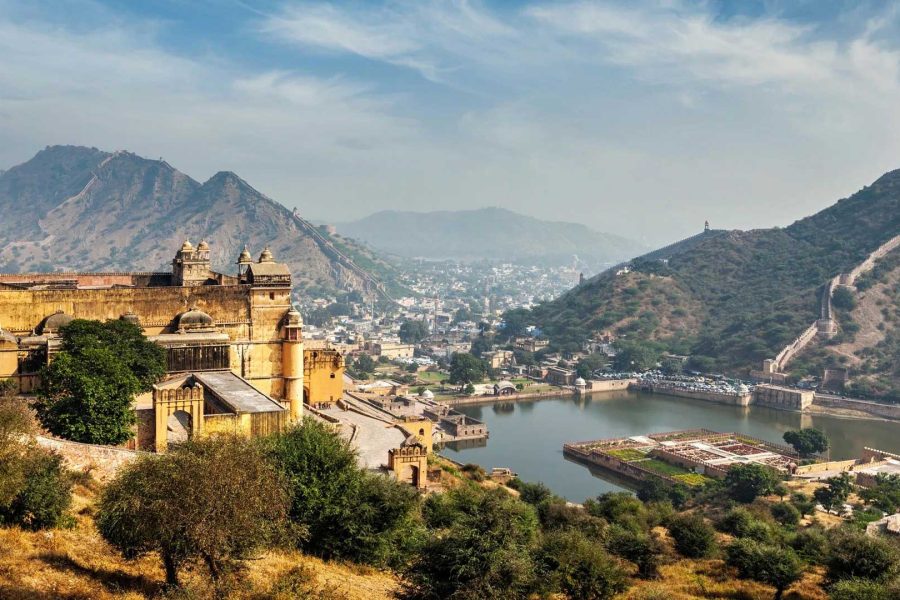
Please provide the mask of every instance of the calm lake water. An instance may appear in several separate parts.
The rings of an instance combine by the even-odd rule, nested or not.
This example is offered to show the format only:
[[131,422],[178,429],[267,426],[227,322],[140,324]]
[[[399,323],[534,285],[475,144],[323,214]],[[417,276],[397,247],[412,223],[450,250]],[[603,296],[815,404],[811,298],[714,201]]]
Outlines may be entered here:
[[724,432],[739,432],[781,444],[784,431],[801,427],[816,427],[824,431],[832,442],[831,459],[858,458],[864,446],[900,453],[900,423],[879,421],[844,419],[829,416],[807,415],[759,407],[736,407],[640,392],[611,392],[582,398],[569,396],[514,403],[492,404],[458,407],[461,412],[487,422],[491,436],[484,447],[456,448],[449,446],[441,452],[456,461],[478,464],[486,468],[509,467],[525,481],[542,481],[559,494],[576,503],[607,491],[620,490],[623,483],[607,472],[592,471],[583,465],[563,458],[563,443],[695,428],[703,428]]

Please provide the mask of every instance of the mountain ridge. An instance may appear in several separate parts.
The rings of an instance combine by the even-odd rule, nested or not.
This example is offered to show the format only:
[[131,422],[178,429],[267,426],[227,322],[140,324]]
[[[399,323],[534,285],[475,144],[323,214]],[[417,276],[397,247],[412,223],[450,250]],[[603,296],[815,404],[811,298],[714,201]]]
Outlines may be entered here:
[[819,308],[817,300],[819,291],[831,278],[856,266],[874,249],[900,232],[900,169],[884,174],[858,192],[784,228],[725,231],[699,239],[694,244],[661,260],[654,258],[654,251],[630,262],[630,273],[621,269],[604,272],[553,301],[535,308],[530,317],[558,344],[575,347],[597,332],[610,331],[621,337],[652,341],[671,353],[691,355],[698,368],[724,370],[744,374],[778,352],[818,318]]
[[596,266],[602,264],[609,265],[643,252],[646,248],[634,241],[612,234],[597,232],[580,223],[543,220],[500,207],[486,207],[481,209],[428,211],[423,212],[389,210],[379,211],[356,221],[336,224],[336,228],[344,234],[363,241],[381,251],[409,258],[454,259],[467,261],[485,259],[511,260],[516,261],[541,260],[570,263],[574,255]]
[[290,265],[298,288],[328,290],[354,289],[371,294],[379,294],[380,281],[330,246],[330,240],[302,219],[298,214],[254,189],[250,184],[232,171],[221,171],[201,183],[161,160],[151,160],[127,151],[108,152],[79,146],[48,146],[31,159],[0,174],[0,209],[7,217],[0,226],[0,270],[148,270],[167,269],[172,256],[184,239],[208,239],[214,268],[230,273],[238,253],[247,243],[255,253],[268,245],[279,260]]

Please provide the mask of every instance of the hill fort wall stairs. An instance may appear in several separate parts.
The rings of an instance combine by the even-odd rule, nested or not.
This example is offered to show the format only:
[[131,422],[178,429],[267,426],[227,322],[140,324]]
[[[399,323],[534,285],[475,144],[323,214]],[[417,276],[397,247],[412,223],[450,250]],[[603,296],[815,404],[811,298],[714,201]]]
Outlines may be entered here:
[[892,251],[900,247],[900,234],[890,239],[868,255],[866,259],[849,272],[840,274],[828,281],[820,290],[819,295],[820,312],[819,318],[815,321],[795,339],[778,353],[775,358],[764,361],[762,371],[754,371],[753,375],[758,378],[783,379],[784,373],[788,363],[808,346],[816,337],[831,338],[837,331],[837,324],[834,314],[832,303],[833,291],[841,286],[853,286],[859,276],[873,269],[877,261]]

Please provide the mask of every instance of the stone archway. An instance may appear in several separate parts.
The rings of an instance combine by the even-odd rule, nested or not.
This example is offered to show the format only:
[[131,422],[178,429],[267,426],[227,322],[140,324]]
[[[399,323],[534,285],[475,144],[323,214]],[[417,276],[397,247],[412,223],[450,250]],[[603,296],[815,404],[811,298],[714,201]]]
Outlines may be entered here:
[[192,418],[191,414],[183,410],[177,410],[168,416],[167,423],[167,440],[169,446],[187,441],[191,437],[192,429]]

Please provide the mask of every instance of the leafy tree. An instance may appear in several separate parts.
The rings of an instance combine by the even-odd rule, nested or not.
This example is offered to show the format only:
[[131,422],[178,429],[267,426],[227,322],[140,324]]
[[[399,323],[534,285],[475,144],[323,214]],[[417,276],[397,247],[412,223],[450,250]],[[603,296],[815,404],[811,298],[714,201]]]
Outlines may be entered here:
[[809,495],[801,492],[794,492],[791,497],[791,503],[797,508],[800,513],[801,517],[811,514],[815,508],[815,503]]
[[751,503],[756,497],[770,493],[778,482],[776,475],[771,469],[756,463],[733,465],[728,471],[725,478],[725,485],[730,497],[738,502]]
[[406,320],[400,325],[399,336],[402,342],[409,344],[417,344],[428,336],[429,332],[427,324],[421,320]]
[[95,321],[75,320],[61,329],[62,349],[41,372],[43,385],[36,405],[37,413],[44,427],[56,435],[79,442],[116,445],[130,439],[135,418],[132,404],[135,395],[148,390],[165,372],[165,354],[162,348],[146,340],[135,325],[122,321],[111,321],[100,323]]
[[839,528],[829,532],[829,548],[826,563],[829,578],[834,581],[856,578],[878,581],[885,581],[896,575],[900,566],[900,556],[895,546],[883,539],[870,537],[861,532],[851,530],[847,528]]
[[647,511],[645,504],[628,492],[609,492],[598,496],[596,500],[590,499],[584,503],[585,510],[592,515],[635,531],[646,531],[649,527]]
[[789,444],[803,457],[809,457],[815,454],[825,452],[829,447],[829,441],[822,431],[814,428],[804,428],[797,430],[790,430],[783,435],[784,441]]
[[799,530],[790,540],[790,545],[801,558],[810,563],[815,564],[822,564],[826,556],[828,547],[828,541],[822,529],[818,527],[810,527]]
[[715,550],[715,532],[711,525],[701,516],[696,514],[685,514],[674,517],[667,526],[674,540],[676,550],[685,557],[692,558],[703,558],[709,556]]
[[0,523],[9,524],[16,524],[24,528],[35,530],[57,526],[64,522],[65,515],[72,502],[71,488],[73,483],[70,475],[63,466],[62,459],[58,454],[46,451],[35,446],[27,446],[23,455],[7,458],[15,462],[0,467],[0,474],[14,474],[14,479],[0,483],[8,497],[4,501],[0,501]]
[[833,510],[846,502],[853,489],[851,476],[848,473],[844,472],[825,480],[826,485],[815,490],[813,496],[827,510]]
[[482,381],[486,373],[486,365],[482,360],[468,353],[454,353],[451,358],[449,373],[450,373],[449,382],[452,384],[469,384]]
[[868,488],[864,488],[858,493],[862,498],[877,508],[890,514],[897,512],[900,507],[900,475],[880,473],[876,475],[874,487]]
[[731,566],[737,568],[740,578],[752,579],[772,586],[776,588],[775,600],[780,600],[785,590],[802,575],[802,564],[792,549],[757,542],[749,539],[738,539],[726,548],[726,563]]
[[562,592],[569,600],[602,600],[613,597],[627,588],[627,576],[621,567],[603,550],[602,546],[591,541],[579,532],[570,530],[563,532],[555,532],[546,536],[538,554],[541,570],[550,584],[551,589]]
[[537,519],[533,508],[499,489],[487,490],[471,486],[460,486],[444,494],[428,497],[423,510],[426,522],[433,532],[420,553],[416,555],[406,571],[408,597],[426,599],[438,598],[457,599],[525,599],[536,589],[535,566],[532,557],[537,535]]
[[574,529],[595,540],[604,540],[607,528],[606,521],[590,514],[581,507],[569,505],[563,499],[555,497],[547,501],[542,502],[538,507],[540,521],[546,531],[553,531],[567,529]]
[[369,354],[360,354],[355,360],[353,364],[354,370],[358,373],[370,373],[374,371],[376,366],[375,362]]
[[659,357],[659,352],[655,345],[647,342],[631,341],[620,341],[616,343],[616,355],[613,360],[614,368],[619,371],[645,371],[655,367]]
[[793,505],[785,502],[780,502],[772,505],[770,508],[773,518],[780,524],[790,527],[794,527],[799,524],[801,517],[800,511]]
[[266,452],[284,480],[290,495],[289,517],[291,521],[307,529],[308,535],[299,542],[299,548],[327,559],[338,558],[374,564],[383,564],[390,561],[400,541],[400,531],[406,527],[418,502],[418,493],[412,488],[381,476],[368,473],[357,466],[355,453],[350,445],[317,421],[308,418],[300,425],[266,440]]
[[654,578],[658,576],[658,571],[664,549],[658,538],[653,533],[642,533],[614,525],[610,528],[606,545],[608,550],[613,554],[634,563],[638,568],[638,575],[643,578]]
[[593,353],[580,359],[576,367],[576,372],[577,376],[586,379],[590,379],[593,375],[594,372],[605,367],[608,363],[608,356],[598,353]]
[[661,370],[667,375],[677,375],[683,373],[683,362],[679,359],[670,357],[662,360],[661,365]]
[[493,346],[493,342],[492,338],[481,335],[472,340],[470,351],[472,355],[480,358],[483,354],[490,351]]
[[527,331],[527,327],[531,324],[533,317],[530,311],[526,309],[518,308],[509,310],[503,314],[503,324],[501,332],[503,336],[508,339],[525,335]]
[[287,496],[276,472],[252,442],[233,436],[218,436],[180,444],[165,454],[142,457],[125,468],[104,490],[98,507],[97,526],[103,538],[130,560],[155,550],[159,552],[165,568],[167,583],[177,586],[179,569],[189,562],[203,562],[217,587],[223,576],[261,547],[272,541],[281,530],[288,505]]
[[540,482],[533,483],[516,480],[515,488],[519,491],[521,500],[536,507],[546,501],[551,500],[554,496],[551,490],[544,484]]

